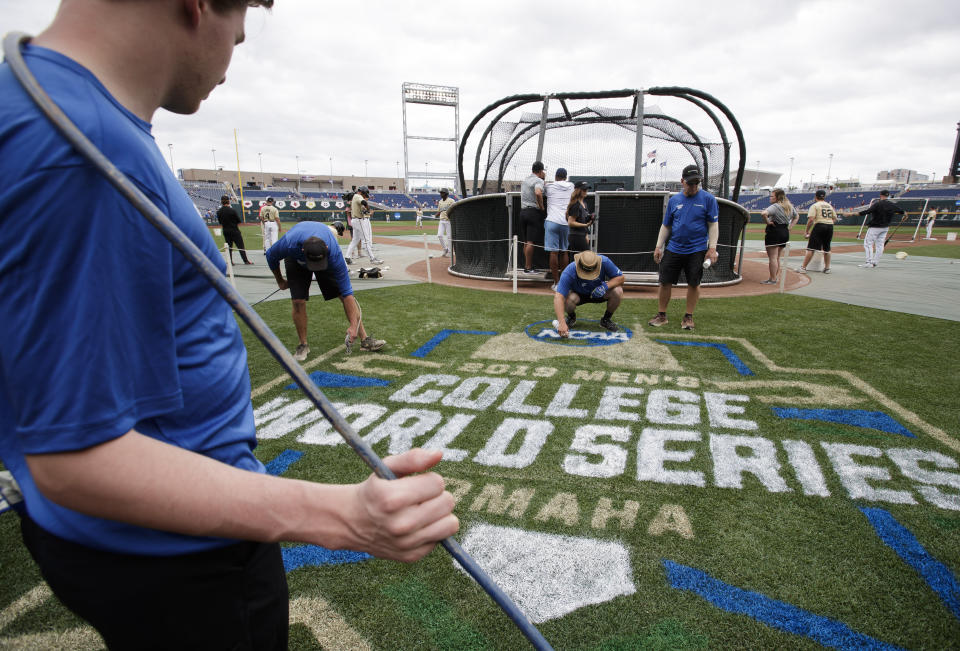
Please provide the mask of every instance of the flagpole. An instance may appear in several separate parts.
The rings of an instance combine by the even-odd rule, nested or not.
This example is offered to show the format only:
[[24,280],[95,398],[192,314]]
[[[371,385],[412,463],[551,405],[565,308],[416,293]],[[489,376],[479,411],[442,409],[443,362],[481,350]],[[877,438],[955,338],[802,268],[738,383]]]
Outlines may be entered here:
[[[238,186],[240,190],[240,199],[241,215],[245,215],[245,210],[242,179],[240,169],[239,155],[238,134],[237,129],[234,127],[235,145],[237,164]],[[245,217],[242,221],[246,222]]]

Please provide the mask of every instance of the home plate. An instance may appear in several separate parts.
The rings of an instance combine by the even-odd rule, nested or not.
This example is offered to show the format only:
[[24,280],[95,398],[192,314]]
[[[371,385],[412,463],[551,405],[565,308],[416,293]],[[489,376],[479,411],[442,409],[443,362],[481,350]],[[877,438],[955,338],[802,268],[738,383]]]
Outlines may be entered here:
[[532,622],[539,623],[560,617],[587,605],[603,603],[618,597],[635,593],[628,549],[623,544],[615,542],[534,532],[485,524],[478,524],[470,527],[461,544],[485,571],[516,603]]

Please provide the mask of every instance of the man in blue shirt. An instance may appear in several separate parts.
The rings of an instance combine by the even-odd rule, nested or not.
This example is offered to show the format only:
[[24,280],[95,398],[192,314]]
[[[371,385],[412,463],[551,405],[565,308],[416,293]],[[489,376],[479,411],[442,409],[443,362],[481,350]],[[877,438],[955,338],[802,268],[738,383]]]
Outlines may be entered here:
[[588,250],[574,256],[574,261],[563,270],[554,295],[554,308],[558,323],[558,334],[562,337],[567,337],[571,326],[576,322],[576,306],[586,303],[607,303],[607,308],[600,322],[601,326],[612,332],[619,331],[619,326],[611,320],[622,299],[624,278],[621,270],[608,258]]
[[716,247],[719,233],[718,221],[719,209],[715,196],[700,188],[701,174],[696,165],[688,165],[682,172],[683,191],[670,197],[659,233],[653,259],[660,267],[659,274],[658,313],[648,324],[657,328],[668,323],[666,312],[672,293],[672,286],[677,283],[681,271],[685,272],[687,285],[686,310],[680,326],[688,331],[694,328],[693,314],[699,297],[699,290],[705,259],[714,265],[718,258]]
[[[257,444],[246,352],[235,316],[209,283],[41,114],[5,64],[0,65],[0,342],[0,458],[24,496],[21,525],[24,542],[58,600],[96,628],[109,648],[287,648],[288,594],[279,541],[301,542],[407,561],[421,558],[459,526],[441,476],[423,472],[440,461],[440,453],[415,449],[386,461],[403,478],[390,482],[371,477],[359,484],[330,485],[269,476],[253,452]],[[224,78],[234,47],[243,40],[247,5],[272,6],[272,0],[116,2],[112,0],[63,0],[52,24],[23,49],[26,66],[70,119],[223,273],[226,263],[187,194],[174,177],[154,139],[151,122],[157,109],[192,114]],[[69,202],[37,201],[49,196],[69,196]],[[55,262],[57,273],[36,273]]]
[[[359,335],[362,349],[372,351],[380,350],[386,342],[367,335],[361,320],[361,310],[354,296],[346,263],[332,230],[324,223],[308,221],[297,223],[266,252],[267,263],[275,277],[279,288],[290,290],[292,302],[292,314],[299,342],[294,355],[299,362],[305,360],[310,351],[307,341],[307,320],[306,303],[309,299],[310,281],[315,278],[325,301],[340,297],[349,323],[347,331],[347,345],[350,346]],[[287,276],[285,280],[280,270],[280,261],[284,261]]]

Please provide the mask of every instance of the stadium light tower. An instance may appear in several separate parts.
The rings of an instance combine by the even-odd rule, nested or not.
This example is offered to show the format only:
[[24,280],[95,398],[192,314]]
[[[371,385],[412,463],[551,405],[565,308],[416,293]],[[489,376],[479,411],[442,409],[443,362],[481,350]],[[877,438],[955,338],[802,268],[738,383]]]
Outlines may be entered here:
[[263,183],[262,159],[262,152],[258,152],[258,157],[260,176],[260,181],[262,185]]
[[169,155],[171,168],[174,173],[175,175],[176,173],[173,160],[173,145],[172,143],[168,143]]
[[295,155],[297,171],[297,190],[298,194],[300,193],[301,177],[301,173],[299,163],[299,155]]
[[[458,143],[460,139],[459,124],[459,89],[455,87],[434,85],[418,83],[403,82],[402,89],[403,126],[405,186],[409,185],[410,158],[408,141],[418,140],[448,143],[452,144],[452,157],[448,160],[451,167],[450,171],[443,171],[444,160],[441,160],[441,169],[432,173],[432,178],[442,179],[441,186],[454,187],[453,193],[464,190],[458,187],[459,181],[457,166]],[[453,109],[453,133],[442,135],[409,134],[407,126],[407,115],[408,105],[430,105]],[[439,129],[439,120],[433,119],[430,123],[432,128]],[[430,172],[425,172],[426,182],[429,188]],[[431,116],[436,114],[431,109]]]
[[792,174],[794,161],[794,157],[790,157],[790,170],[788,178],[788,183],[787,187],[788,191],[791,187],[792,183]]
[[835,154],[831,153],[829,154],[828,163],[828,167],[826,177],[826,183],[829,184],[830,175],[832,166],[832,159],[834,155]]
[[[211,149],[211,150],[213,157],[213,167],[215,171],[217,170],[217,166],[215,154],[216,149]],[[217,176],[219,177],[218,173]]]

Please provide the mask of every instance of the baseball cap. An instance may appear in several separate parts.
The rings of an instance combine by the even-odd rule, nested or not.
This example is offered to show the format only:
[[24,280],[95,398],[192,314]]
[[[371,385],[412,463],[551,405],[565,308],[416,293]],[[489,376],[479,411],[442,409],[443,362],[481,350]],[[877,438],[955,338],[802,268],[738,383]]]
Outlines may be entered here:
[[815,198],[820,199],[825,198],[826,194],[826,191],[822,189],[818,189],[815,193]]
[[445,195],[449,194],[448,190],[446,188],[442,188],[438,191],[441,195]]
[[702,177],[697,165],[692,164],[685,167],[682,172],[682,180],[686,181],[690,181],[694,180],[700,181]]
[[600,274],[602,263],[600,256],[592,251],[588,250],[580,253],[574,256],[576,263],[576,270],[578,277],[584,280],[595,280]]
[[588,182],[584,181],[580,181],[576,183],[575,184],[575,188],[580,189],[589,190],[589,186]]
[[307,239],[302,245],[302,249],[305,256],[307,269],[311,271],[322,271],[326,270],[328,265],[329,251],[326,243],[320,238],[315,236]]
[[888,189],[885,188],[880,190],[880,195],[883,196],[889,196],[890,193]]
[[361,186],[356,190],[362,194],[366,194],[370,193],[368,187],[364,185],[365,186]]
[[220,199],[222,203],[224,201],[230,202],[229,201],[229,197],[226,195],[222,195]]
[[269,203],[274,203],[274,198],[269,196],[266,198],[266,202]]

